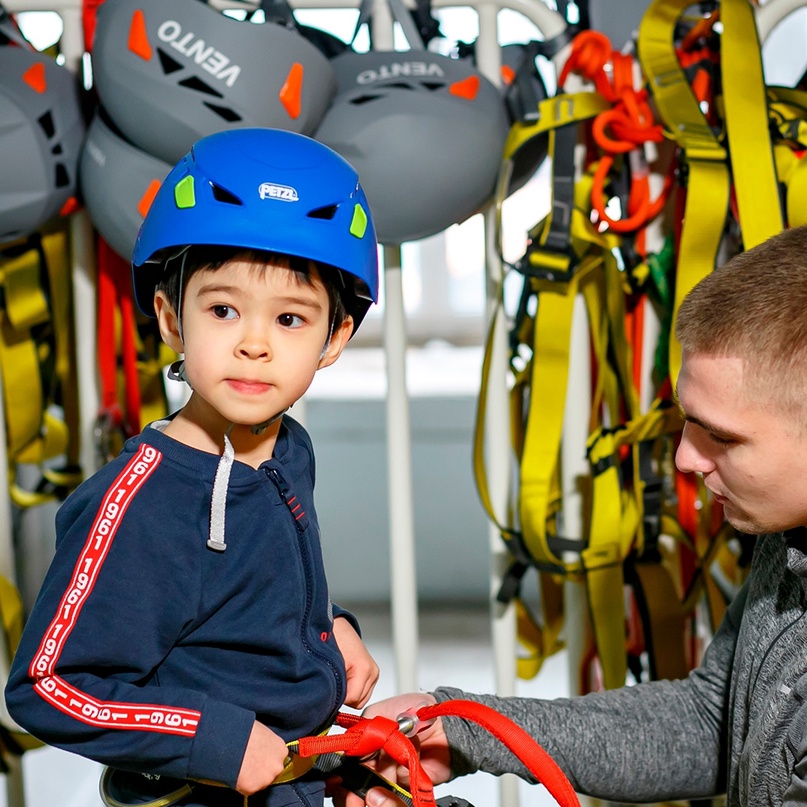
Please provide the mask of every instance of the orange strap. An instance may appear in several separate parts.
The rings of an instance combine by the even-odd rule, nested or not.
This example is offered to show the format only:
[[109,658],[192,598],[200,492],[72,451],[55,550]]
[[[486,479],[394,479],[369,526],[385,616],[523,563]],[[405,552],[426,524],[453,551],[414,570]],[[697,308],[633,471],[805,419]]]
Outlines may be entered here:
[[[570,71],[577,73],[593,83],[598,93],[611,103],[612,107],[600,113],[592,123],[592,134],[602,153],[595,172],[591,189],[592,206],[600,218],[616,233],[630,233],[644,226],[661,213],[672,186],[673,178],[671,170],[667,175],[663,189],[656,199],[651,200],[647,172],[638,174],[633,177],[625,216],[614,220],[605,210],[606,195],[605,186],[617,155],[634,151],[646,142],[661,142],[664,138],[663,127],[655,122],[647,90],[634,88],[634,58],[613,49],[608,38],[600,32],[591,30],[579,33],[573,41],[571,53],[559,77],[559,87],[563,85]],[[610,64],[610,73],[605,67]]]
[[[347,730],[342,734],[306,737],[299,740],[298,753],[302,757],[331,753],[343,753],[349,756],[363,757],[382,751],[408,769],[413,807],[422,807],[435,804],[432,782],[422,767],[413,743],[400,730],[397,721],[380,715],[372,718],[365,718],[359,715],[338,713],[336,723]],[[547,789],[561,807],[579,807],[579,801],[570,783],[558,765],[529,734],[508,718],[486,705],[464,700],[450,700],[442,703],[422,707],[416,713],[419,720],[426,721],[445,716],[454,716],[477,723],[505,745]]]

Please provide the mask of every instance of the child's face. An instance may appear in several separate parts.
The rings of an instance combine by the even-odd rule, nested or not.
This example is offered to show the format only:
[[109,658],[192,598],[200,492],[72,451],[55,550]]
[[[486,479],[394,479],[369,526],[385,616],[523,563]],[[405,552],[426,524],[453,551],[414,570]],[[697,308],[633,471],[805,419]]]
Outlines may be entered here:
[[301,280],[290,270],[271,266],[263,267],[235,260],[213,271],[200,270],[191,277],[183,294],[182,326],[186,373],[195,395],[200,397],[228,422],[250,426],[262,423],[289,407],[305,393],[318,369],[335,361],[350,335],[352,324],[349,320],[335,331],[324,353],[331,325],[328,293],[318,275],[312,275],[311,285]]

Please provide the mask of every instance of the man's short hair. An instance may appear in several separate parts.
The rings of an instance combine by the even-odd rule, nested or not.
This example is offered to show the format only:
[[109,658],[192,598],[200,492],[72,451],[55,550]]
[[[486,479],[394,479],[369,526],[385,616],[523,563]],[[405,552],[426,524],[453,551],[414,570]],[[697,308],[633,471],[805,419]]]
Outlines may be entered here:
[[742,358],[747,377],[753,382],[747,389],[754,394],[765,390],[774,401],[803,408],[807,375],[807,225],[783,231],[757,246],[733,257],[724,265],[701,280],[684,299],[679,309],[676,322],[676,335],[684,351],[689,353]]

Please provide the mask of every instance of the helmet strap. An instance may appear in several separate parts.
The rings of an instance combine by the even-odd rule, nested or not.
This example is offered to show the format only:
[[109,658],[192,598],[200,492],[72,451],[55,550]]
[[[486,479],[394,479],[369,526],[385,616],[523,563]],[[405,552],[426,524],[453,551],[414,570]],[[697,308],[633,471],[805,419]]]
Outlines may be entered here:
[[176,317],[177,315],[177,328],[180,341],[184,342],[182,323],[182,308],[184,284],[184,275],[187,256],[189,248],[186,245],[178,255],[173,256],[173,258],[180,257],[181,261],[179,272],[179,278],[178,295]]
[[[166,267],[173,260],[177,258],[181,258],[181,262],[179,270],[179,281],[177,307],[176,313],[177,323],[177,330],[180,341],[184,344],[181,315],[184,279],[185,264],[189,248],[187,245],[179,252],[173,255],[166,260]],[[184,360],[181,359],[172,363],[169,368],[167,374],[169,379],[172,380],[186,383],[191,386],[186,373]]]
[[334,331],[335,323],[335,313],[333,318],[332,318],[327,339],[319,357],[321,361],[326,355],[327,351],[330,346]]
[[262,423],[253,425],[250,432],[254,435],[261,435],[268,427],[276,422],[287,412],[290,407],[286,407],[286,408]]
[[180,359],[180,360],[173,362],[169,367],[167,374],[169,379],[175,381],[188,383],[190,385],[185,368],[185,361]]

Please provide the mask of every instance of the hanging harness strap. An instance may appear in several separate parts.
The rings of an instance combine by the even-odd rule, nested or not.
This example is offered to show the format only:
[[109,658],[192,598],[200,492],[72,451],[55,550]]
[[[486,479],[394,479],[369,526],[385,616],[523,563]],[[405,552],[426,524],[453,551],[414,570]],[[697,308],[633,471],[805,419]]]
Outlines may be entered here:
[[[575,250],[570,231],[581,226],[580,211],[575,209],[575,148],[578,141],[578,125],[610,107],[607,101],[596,93],[582,92],[560,95],[540,101],[536,114],[515,123],[511,128],[505,146],[496,194],[497,222],[496,240],[501,253],[501,209],[509,188],[515,155],[536,139],[549,137],[553,185],[552,212],[534,228],[526,253],[517,268],[525,277],[525,291],[522,297],[522,308],[528,305],[536,283],[555,291],[558,297],[543,308],[542,327],[545,323],[552,342],[541,340],[548,356],[555,357],[558,376],[540,390],[547,408],[558,420],[554,422],[560,430],[565,393],[564,372],[574,297],[573,291],[597,263],[586,256],[582,240],[577,246],[582,258]],[[545,659],[559,650],[563,608],[562,585],[554,575],[563,571],[558,556],[548,548],[551,542],[560,554],[554,538],[546,535],[546,530],[530,533],[539,544],[548,543],[539,556],[547,562],[534,564],[536,556],[519,529],[512,526],[513,515],[504,518],[494,511],[487,483],[484,454],[487,394],[492,356],[493,335],[504,304],[500,288],[486,344],[476,418],[474,445],[474,473],[478,492],[489,517],[498,527],[513,558],[497,598],[506,604],[514,600],[519,622],[519,638],[528,650],[528,657],[518,659],[520,677],[533,678]],[[537,492],[536,505],[546,516],[533,519],[536,526],[551,520],[559,502],[557,467],[550,448],[543,456],[547,463],[524,462],[531,479],[539,478],[531,492]],[[515,382],[511,395],[514,452],[522,458],[525,444],[523,394],[529,387],[532,362],[520,367],[518,355],[511,361]],[[540,569],[543,623],[539,628],[517,596],[523,574],[533,565]],[[534,346],[540,338],[525,309],[511,339]],[[554,317],[560,324],[559,329],[546,322]]]
[[753,5],[746,0],[720,0],[720,16],[724,29],[721,38],[721,68],[724,110],[732,171],[744,248],[748,250],[783,230],[784,224],[771,143],[767,98],[764,81],[760,42],[757,33]]
[[[19,643],[24,623],[24,608],[21,597],[16,587],[5,577],[0,574],[0,625],[4,634],[0,642],[0,683],[4,687],[7,681],[10,665]],[[0,771],[7,772],[7,757],[21,755],[24,751],[41,747],[45,744],[26,732],[13,721],[3,701],[0,705]]]
[[781,184],[785,188],[786,218],[788,226],[795,227],[807,224],[807,206],[803,203],[807,195],[807,162],[803,159],[807,145],[807,94],[802,90],[779,87],[769,87],[767,91],[770,109],[772,127],[778,134],[773,147],[777,174]]
[[[713,270],[722,238],[728,206],[729,190],[729,175],[726,150],[722,146],[701,109],[682,68],[674,46],[675,29],[681,14],[691,3],[687,0],[653,0],[639,26],[638,55],[652,95],[670,135],[683,151],[687,188],[684,222],[679,248],[674,307],[674,319],[682,300],[698,281]],[[670,376],[674,385],[681,365],[681,348],[674,336],[674,325],[670,339]]]
[[[0,367],[2,371],[11,500],[19,507],[28,507],[63,498],[82,480],[78,461],[78,408],[72,324],[72,298],[70,280],[69,248],[66,230],[63,225],[55,229],[6,246],[0,256],[0,285],[5,299],[0,322]],[[23,488],[17,481],[18,464],[40,465],[41,479],[33,490]],[[64,456],[67,462],[61,467],[44,467],[43,462]]]
[[[486,388],[490,364],[490,337],[486,351],[478,412],[474,456],[477,485],[484,506],[500,529],[514,559],[498,597],[505,603],[515,598],[520,639],[530,654],[517,660],[520,677],[534,677],[545,659],[560,647],[559,636],[562,625],[562,586],[558,575],[584,580],[595,603],[592,616],[609,687],[623,684],[625,679],[624,620],[621,562],[633,545],[638,511],[632,498],[617,489],[616,508],[605,511],[606,497],[600,497],[590,538],[563,536],[557,524],[561,506],[559,455],[563,429],[572,321],[576,298],[582,294],[589,317],[597,366],[597,384],[591,418],[598,422],[601,404],[606,403],[613,423],[636,410],[631,368],[632,362],[624,331],[626,286],[614,253],[620,248],[619,235],[596,232],[588,216],[592,206],[594,174],[588,173],[576,179],[573,162],[578,122],[608,114],[613,104],[601,94],[589,92],[552,98],[540,104],[537,124],[515,124],[508,139],[498,195],[500,201],[508,176],[508,160],[530,138],[550,130],[550,153],[567,169],[553,173],[553,203],[550,215],[533,229],[526,254],[516,267],[525,277],[524,291],[512,335],[514,385],[511,396],[514,449],[520,461],[518,528],[507,526],[493,514],[484,473],[483,440]],[[542,622],[539,626],[517,596],[522,575],[532,566],[540,571]],[[638,214],[644,218],[655,209],[648,203]]]
[[[572,320],[576,297],[581,293],[587,310],[596,365],[596,383],[590,419],[596,425],[606,407],[612,424],[635,415],[638,405],[633,376],[633,356],[624,331],[626,297],[633,289],[616,257],[624,246],[616,230],[630,232],[657,216],[670,185],[669,177],[661,195],[651,202],[647,182],[632,185],[624,220],[609,218],[604,210],[605,182],[618,156],[660,137],[642,92],[633,89],[633,61],[617,59],[620,69],[617,81],[606,77],[605,61],[616,58],[605,36],[585,33],[577,36],[562,77],[571,71],[582,72],[599,91],[558,97],[540,105],[555,110],[580,108],[575,120],[594,119],[606,152],[593,169],[564,183],[554,174],[552,213],[533,230],[527,252],[516,268],[525,275],[525,289],[513,334],[515,382],[512,395],[515,452],[520,459],[519,515],[520,529],[499,527],[515,558],[498,599],[508,601],[517,595],[520,578],[531,565],[540,570],[543,625],[531,624],[529,609],[516,599],[519,635],[530,656],[518,660],[519,675],[532,678],[546,656],[558,650],[562,616],[562,594],[558,574],[586,582],[593,626],[608,686],[620,686],[625,681],[624,618],[622,562],[633,549],[641,550],[640,502],[643,490],[636,460],[633,484],[624,485],[615,448],[592,460],[594,499],[589,537],[562,535],[557,528],[561,505],[559,453],[562,439]],[[486,509],[492,512],[484,478],[479,428],[484,419],[484,391],[489,362],[486,354],[475,451],[476,480]],[[514,126],[505,153],[506,162],[513,150],[547,125],[547,116],[541,114],[537,126]],[[565,155],[577,140],[577,126],[552,127],[554,154]],[[602,220],[617,225],[602,233],[593,227],[588,215],[593,206]],[[570,196],[570,203],[558,205],[558,191]],[[637,180],[647,180],[647,167]],[[522,360],[528,362],[522,370],[515,364]],[[638,456],[638,444],[630,449]]]

